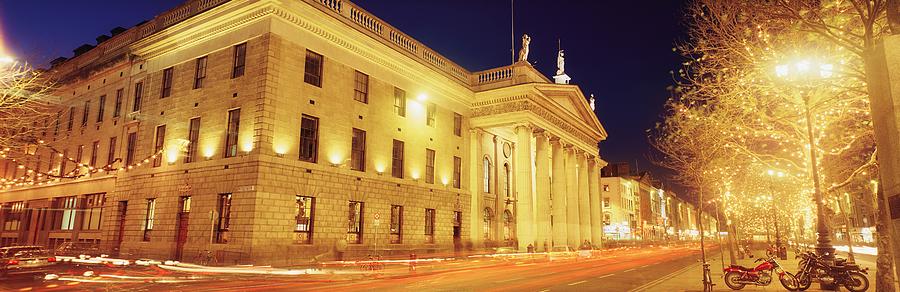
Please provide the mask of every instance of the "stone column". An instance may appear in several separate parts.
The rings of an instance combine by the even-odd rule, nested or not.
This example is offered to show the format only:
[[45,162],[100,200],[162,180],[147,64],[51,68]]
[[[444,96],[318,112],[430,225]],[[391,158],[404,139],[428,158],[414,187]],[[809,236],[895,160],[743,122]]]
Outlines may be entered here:
[[471,194],[470,202],[471,206],[470,219],[470,239],[474,247],[480,247],[483,243],[483,224],[480,224],[483,220],[482,179],[482,175],[481,162],[483,158],[483,130],[479,128],[474,128],[470,130],[469,154],[470,158],[468,172],[470,182],[468,186]]
[[590,195],[588,177],[587,153],[581,151],[577,154],[578,164],[578,195],[579,211],[580,235],[580,242],[588,241],[592,241],[590,206]]
[[534,163],[531,160],[531,140],[533,135],[531,125],[516,125],[516,159],[514,164],[516,171],[516,231],[516,237],[519,243],[519,250],[525,250],[529,244],[536,246],[534,233],[535,229],[534,218],[534,204],[531,192],[532,187],[531,182],[531,168]]
[[566,148],[566,197],[567,205],[566,209],[567,237],[567,242],[570,247],[577,248],[581,243],[579,205],[578,190],[577,167],[577,163],[575,149],[570,144]]
[[602,228],[603,224],[601,200],[599,172],[599,161],[595,158],[588,159],[588,177],[590,196],[590,216],[591,242],[597,246],[601,246],[602,236]]
[[567,197],[566,188],[566,182],[565,163],[564,159],[565,155],[562,144],[557,137],[550,141],[552,149],[552,230],[552,246],[567,245],[567,217],[566,213],[567,209],[566,201]]
[[534,202],[532,200],[532,160],[531,144],[533,136],[531,125],[518,125],[516,128],[517,139],[515,151],[515,159],[514,163],[517,175],[516,186],[516,198],[517,202],[516,223],[516,233],[520,250],[525,250],[529,244],[536,246],[535,241],[535,227],[533,215]]
[[550,216],[550,161],[548,143],[548,136],[546,132],[542,131],[535,134],[536,141],[535,146],[536,157],[535,176],[536,203],[535,201],[536,211],[536,219],[537,227],[536,246],[539,251],[546,251],[545,247],[551,247],[550,238],[551,231]]

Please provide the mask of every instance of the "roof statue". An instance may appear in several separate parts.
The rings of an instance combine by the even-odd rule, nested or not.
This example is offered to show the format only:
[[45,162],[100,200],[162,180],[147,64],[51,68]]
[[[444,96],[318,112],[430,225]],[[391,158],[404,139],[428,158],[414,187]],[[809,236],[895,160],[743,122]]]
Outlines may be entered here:
[[531,39],[527,34],[523,34],[522,39],[522,46],[519,52],[519,61],[528,61],[529,47],[529,46]]
[[592,111],[595,110],[595,101],[594,94],[590,94],[589,102],[591,107]]
[[557,66],[558,68],[556,72],[556,75],[563,75],[565,74],[564,69],[565,69],[564,50],[560,50],[558,51],[557,62]]

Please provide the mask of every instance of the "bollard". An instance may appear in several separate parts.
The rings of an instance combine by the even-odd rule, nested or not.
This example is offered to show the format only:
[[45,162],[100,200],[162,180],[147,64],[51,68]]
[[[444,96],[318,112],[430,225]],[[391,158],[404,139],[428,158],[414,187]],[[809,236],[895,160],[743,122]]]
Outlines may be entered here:
[[417,258],[416,254],[412,253],[411,253],[409,257],[410,260],[409,265],[409,271],[411,272],[415,272],[416,268],[415,267],[415,262],[417,259]]

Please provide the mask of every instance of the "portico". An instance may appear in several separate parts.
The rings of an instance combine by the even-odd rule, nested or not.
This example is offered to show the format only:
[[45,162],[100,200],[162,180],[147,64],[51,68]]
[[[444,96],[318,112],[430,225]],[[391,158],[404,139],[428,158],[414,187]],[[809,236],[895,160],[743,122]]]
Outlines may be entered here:
[[[510,66],[479,73],[493,76],[498,70],[509,72],[506,78],[481,82],[482,91],[477,92],[470,123],[471,133],[470,151],[472,162],[482,166],[473,168],[472,180],[479,182],[472,189],[472,219],[485,224],[473,224],[473,238],[479,238],[484,246],[515,246],[524,251],[531,245],[539,252],[555,246],[567,246],[577,248],[586,242],[599,246],[602,232],[599,191],[599,169],[607,164],[600,158],[597,144],[606,138],[607,134],[593,112],[585,97],[577,86],[551,83],[527,63],[519,62]],[[512,226],[501,214],[511,214],[515,233],[510,235]]]

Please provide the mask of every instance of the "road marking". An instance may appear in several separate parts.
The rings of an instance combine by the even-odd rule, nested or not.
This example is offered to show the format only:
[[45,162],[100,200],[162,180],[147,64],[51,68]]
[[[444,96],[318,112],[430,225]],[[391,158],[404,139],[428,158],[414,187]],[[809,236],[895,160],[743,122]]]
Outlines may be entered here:
[[634,271],[637,269],[635,268],[631,268],[633,269],[624,270],[623,273],[625,273],[629,272]]
[[645,268],[651,265],[645,265],[638,268]]
[[530,263],[526,264],[516,264],[516,266],[528,266],[535,265],[538,263]]
[[548,292],[551,290],[547,289],[545,289],[540,291],[538,292]]
[[524,279],[523,277],[519,277],[521,278],[516,278],[508,279],[500,281],[495,281],[495,283],[501,283],[513,281]]
[[596,279],[600,279],[608,277],[615,275],[614,272],[613,274],[609,274],[602,276],[596,278]]
[[585,280],[581,280],[583,281],[580,281],[568,284],[570,286],[578,285],[584,283],[588,282]]

